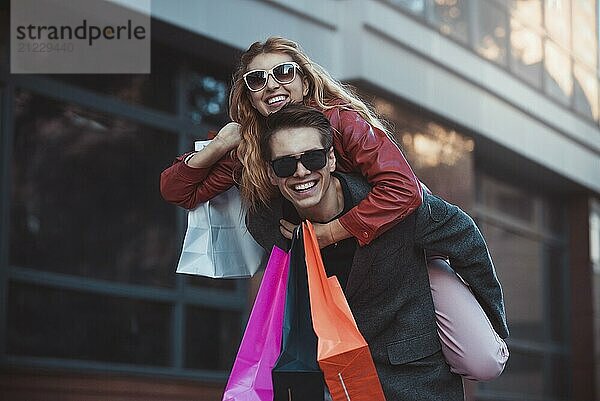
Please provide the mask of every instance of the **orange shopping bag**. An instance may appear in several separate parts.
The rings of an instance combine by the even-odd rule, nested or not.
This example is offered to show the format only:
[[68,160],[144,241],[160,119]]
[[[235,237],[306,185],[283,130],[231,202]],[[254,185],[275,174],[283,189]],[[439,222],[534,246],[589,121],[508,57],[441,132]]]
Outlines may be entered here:
[[383,392],[367,343],[359,331],[336,276],[327,278],[313,227],[309,221],[302,224],[304,238],[305,254],[308,276],[310,304],[314,330],[318,338],[317,359],[320,367],[324,374],[327,385],[334,401],[386,401]]

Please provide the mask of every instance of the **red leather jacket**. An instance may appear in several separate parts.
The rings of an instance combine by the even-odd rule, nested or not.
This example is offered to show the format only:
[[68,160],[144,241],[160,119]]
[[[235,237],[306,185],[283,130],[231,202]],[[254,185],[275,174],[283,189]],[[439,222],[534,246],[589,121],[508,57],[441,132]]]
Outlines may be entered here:
[[[372,186],[370,194],[360,203],[339,219],[342,226],[356,238],[361,246],[367,244],[418,208],[422,202],[422,196],[420,183],[397,145],[390,140],[385,133],[366,122],[356,111],[336,107],[323,112],[331,123],[333,130],[333,143],[337,161],[337,170],[344,172],[355,172],[364,176]],[[188,209],[192,209],[234,185],[234,171],[241,167],[238,159],[229,155],[225,156],[210,168],[193,168],[183,162],[188,153],[177,158],[173,164],[162,172],[160,184],[161,193],[165,200]]]

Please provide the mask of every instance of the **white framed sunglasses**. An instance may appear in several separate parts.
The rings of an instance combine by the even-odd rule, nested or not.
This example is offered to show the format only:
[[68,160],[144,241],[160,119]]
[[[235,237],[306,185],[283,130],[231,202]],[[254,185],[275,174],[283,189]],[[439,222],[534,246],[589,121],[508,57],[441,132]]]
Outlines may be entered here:
[[260,91],[266,87],[269,75],[273,76],[275,81],[282,85],[291,83],[296,78],[296,70],[303,71],[296,62],[288,61],[276,65],[269,70],[258,69],[246,72],[243,76],[244,81],[248,89],[253,92]]

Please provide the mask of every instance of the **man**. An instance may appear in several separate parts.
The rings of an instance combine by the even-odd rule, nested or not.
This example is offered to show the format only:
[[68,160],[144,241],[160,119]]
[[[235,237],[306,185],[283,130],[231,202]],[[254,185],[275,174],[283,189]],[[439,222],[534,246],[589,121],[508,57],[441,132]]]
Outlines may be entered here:
[[[471,284],[478,299],[498,331],[507,333],[502,296],[485,244],[471,219],[460,209],[426,193],[423,205],[413,214],[364,247],[358,247],[354,238],[349,238],[323,249],[322,254],[327,273],[337,275],[359,328],[369,345],[387,400],[463,400],[461,377],[452,373],[442,356],[423,249],[434,250],[450,256],[454,268]],[[269,165],[269,177],[282,196],[276,197],[268,208],[259,208],[249,214],[248,228],[258,243],[269,251],[274,244],[285,249],[287,240],[280,231],[280,220],[285,219],[297,224],[302,218],[319,223],[326,223],[345,213],[367,195],[370,189],[363,178],[335,173],[335,159],[329,122],[320,112],[302,105],[290,105],[268,117],[261,143],[262,157]]]

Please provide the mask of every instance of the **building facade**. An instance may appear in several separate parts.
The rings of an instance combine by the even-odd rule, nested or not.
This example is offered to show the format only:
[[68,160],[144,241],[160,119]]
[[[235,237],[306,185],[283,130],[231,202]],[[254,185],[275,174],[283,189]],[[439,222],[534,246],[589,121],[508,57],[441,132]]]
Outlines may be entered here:
[[[232,73],[241,52],[253,42],[275,34],[298,41],[310,56],[337,78],[352,85],[387,119],[416,173],[431,189],[470,212],[486,237],[504,292],[511,335],[508,340],[511,356],[504,375],[489,383],[465,383],[469,400],[593,400],[600,396],[600,160],[598,37],[598,2],[593,0],[223,0],[152,0],[152,73],[148,75],[10,75],[8,58],[9,8],[1,9],[0,98],[1,126],[0,191],[0,392],[12,400],[218,400],[235,354],[259,278],[224,282],[174,274],[185,225],[185,212],[163,202],[158,191],[158,175],[178,154],[192,148],[193,142],[227,122],[227,97]],[[135,9],[135,0],[114,0],[115,4]]]

